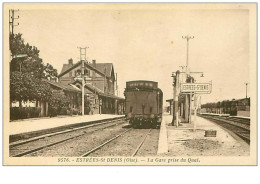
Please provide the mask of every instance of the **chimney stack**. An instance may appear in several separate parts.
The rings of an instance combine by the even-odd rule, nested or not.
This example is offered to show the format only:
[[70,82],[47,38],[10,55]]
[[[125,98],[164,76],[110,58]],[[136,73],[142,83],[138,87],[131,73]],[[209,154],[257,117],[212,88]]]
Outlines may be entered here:
[[73,59],[71,58],[68,60],[69,66],[73,66]]
[[92,63],[95,68],[96,66],[96,60],[92,60]]

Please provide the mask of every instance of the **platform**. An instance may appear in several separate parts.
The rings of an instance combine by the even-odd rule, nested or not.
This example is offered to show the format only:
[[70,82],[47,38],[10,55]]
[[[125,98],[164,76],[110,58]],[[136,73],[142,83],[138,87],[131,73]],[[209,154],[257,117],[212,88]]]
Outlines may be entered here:
[[[167,114],[163,118],[163,123],[167,130],[160,132],[167,135],[160,135],[160,139],[163,138],[159,142],[159,150],[161,145],[167,144],[168,150],[167,152],[165,151],[158,150],[158,155],[173,156],[250,156],[250,146],[239,137],[233,133],[212,122],[209,120],[199,117],[197,117],[196,126],[196,130],[194,131],[194,123],[181,123],[181,127],[171,126],[172,116]],[[216,137],[205,137],[205,130],[216,130],[217,132]],[[167,139],[164,138],[167,137]]]
[[124,115],[120,115],[102,114],[97,114],[93,115],[75,116],[68,116],[54,117],[50,118],[48,117],[33,119],[28,119],[17,121],[8,122],[8,124],[5,124],[6,132],[9,132],[9,135],[19,134],[29,132],[52,128],[73,124],[84,122],[89,122],[101,120],[110,119],[121,117],[124,117]]
[[163,154],[168,152],[168,141],[167,134],[166,121],[168,120],[169,114],[166,115],[166,113],[162,118],[161,126],[160,127],[160,131],[158,145],[158,149],[157,154]]

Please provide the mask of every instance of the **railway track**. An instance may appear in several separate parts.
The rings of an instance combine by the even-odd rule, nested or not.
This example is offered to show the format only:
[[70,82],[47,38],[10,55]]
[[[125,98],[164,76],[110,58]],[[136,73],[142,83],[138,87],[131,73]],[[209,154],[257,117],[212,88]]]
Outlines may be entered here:
[[[88,125],[80,127],[53,133],[47,134],[40,136],[28,139],[28,140],[17,141],[9,144],[9,153],[11,157],[21,157],[38,151],[58,144],[77,138],[87,134],[90,133],[103,130],[126,122],[125,120],[117,119],[118,120],[107,121],[95,124]],[[89,128],[94,128],[94,129],[88,132],[85,130],[91,129]],[[54,140],[57,139],[59,140]]]
[[226,123],[230,124],[234,126],[236,126],[247,131],[250,131],[250,122],[249,124],[241,121],[237,121],[229,118],[217,117],[211,117],[211,118],[216,120],[220,120]]
[[[116,135],[110,139],[104,142],[99,145],[88,151],[82,155],[80,156],[82,157],[86,157],[100,149],[104,146],[108,144],[113,141],[122,136],[128,132],[132,131],[133,129],[131,128],[121,133]],[[138,145],[137,147],[131,155],[131,157],[132,157],[136,156],[138,152],[144,143],[147,137],[150,133],[152,129],[150,129],[145,135],[144,137]]]
[[152,129],[150,129],[148,133],[145,135],[143,139],[138,146],[132,155],[133,158],[138,152],[142,146],[145,141],[147,137],[150,133]]
[[241,138],[246,142],[249,144],[250,144],[250,120],[246,119],[245,120],[241,118],[231,117],[212,116],[207,115],[201,115],[201,117],[209,119],[213,121],[219,125],[233,132]]

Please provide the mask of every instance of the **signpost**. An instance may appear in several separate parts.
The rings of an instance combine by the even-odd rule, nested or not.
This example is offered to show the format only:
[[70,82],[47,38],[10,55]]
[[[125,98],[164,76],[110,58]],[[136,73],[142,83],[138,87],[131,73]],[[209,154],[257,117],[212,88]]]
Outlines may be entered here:
[[212,88],[212,84],[210,83],[181,83],[181,86],[180,87],[181,93],[196,93],[207,94],[211,93]]
[[210,94],[212,90],[212,83],[181,83],[180,88],[181,93],[186,94],[184,93],[194,94],[194,99],[195,103],[194,108],[195,108],[194,115],[194,122],[193,131],[195,131],[196,127],[196,122],[197,110],[199,105],[198,100],[201,94]]
[[[182,36],[182,38],[187,40],[187,55],[186,66],[181,67],[183,68],[186,67],[186,72],[185,72],[186,77],[185,81],[191,83],[183,83],[183,79],[180,84],[180,82],[179,77],[180,73],[184,73],[184,72],[177,71],[172,73],[173,81],[173,100],[175,109],[173,113],[173,119],[172,123],[176,122],[177,128],[178,126],[178,98],[180,94],[184,94],[186,95],[185,102],[185,120],[187,116],[188,103],[187,98],[189,94],[190,96],[189,109],[190,111],[188,121],[191,122],[191,106],[192,102],[191,99],[194,94],[194,101],[198,100],[198,96],[196,99],[196,95],[205,94],[210,94],[212,90],[212,83],[194,83],[194,78],[189,74],[201,74],[201,77],[204,77],[203,72],[191,72],[190,69],[188,60],[189,52],[189,40],[194,38],[194,36],[190,36],[186,35],[188,36]],[[195,108],[195,113],[194,111],[195,117],[197,112],[198,103],[196,103]],[[196,126],[197,125],[194,125],[194,131]]]

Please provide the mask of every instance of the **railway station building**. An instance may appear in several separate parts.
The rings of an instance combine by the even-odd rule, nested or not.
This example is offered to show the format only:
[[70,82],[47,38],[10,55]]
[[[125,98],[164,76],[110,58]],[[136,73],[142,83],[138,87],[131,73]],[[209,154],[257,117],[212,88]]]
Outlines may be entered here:
[[[96,63],[96,59],[91,62],[85,61],[84,66],[84,75],[88,78],[85,82],[84,94],[85,102],[85,114],[124,114],[125,108],[125,102],[124,98],[116,96],[116,78],[113,65],[112,63]],[[52,87],[58,88],[64,92],[67,97],[68,95],[71,101],[69,106],[73,109],[78,109],[81,113],[82,107],[81,103],[82,97],[82,82],[79,76],[81,75],[82,67],[82,62],[80,61],[74,64],[72,59],[68,59],[68,63],[64,64],[63,65],[61,72],[58,76],[58,79],[55,81],[49,81]]]

